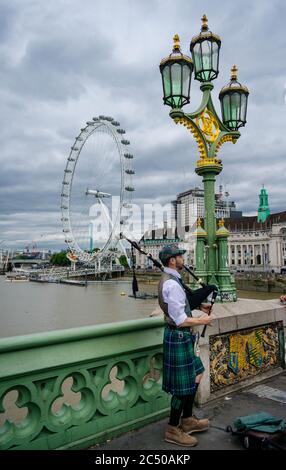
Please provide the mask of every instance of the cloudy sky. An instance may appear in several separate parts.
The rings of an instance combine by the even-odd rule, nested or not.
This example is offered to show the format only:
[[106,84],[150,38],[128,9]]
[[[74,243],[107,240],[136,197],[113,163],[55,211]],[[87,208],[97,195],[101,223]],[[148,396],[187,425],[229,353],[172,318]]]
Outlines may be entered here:
[[[286,112],[285,33],[285,2],[281,0],[258,0],[234,2],[215,0],[144,0],[48,0],[0,0],[0,131],[1,135],[0,170],[0,241],[5,240],[1,245],[23,247],[33,240],[43,247],[63,247],[59,207],[62,177],[67,157],[74,139],[87,120],[99,114],[112,115],[126,129],[135,155],[136,187],[135,202],[169,202],[178,193],[200,184],[200,179],[193,171],[197,153],[195,143],[184,127],[175,125],[168,116],[169,108],[162,106],[162,89],[158,66],[161,59],[171,52],[173,33],[180,34],[183,52],[188,54],[190,38],[199,31],[203,12],[209,17],[209,28],[221,36],[220,75],[215,82],[214,101],[218,107],[218,91],[228,82],[230,66],[238,64],[240,81],[249,87],[250,93],[247,125],[236,145],[225,144],[221,151],[224,168],[217,184],[223,183],[244,214],[255,214],[258,203],[258,193],[263,183],[268,190],[271,212],[285,210],[286,144],[285,116]],[[190,110],[196,108],[200,100],[199,83],[193,81]]]

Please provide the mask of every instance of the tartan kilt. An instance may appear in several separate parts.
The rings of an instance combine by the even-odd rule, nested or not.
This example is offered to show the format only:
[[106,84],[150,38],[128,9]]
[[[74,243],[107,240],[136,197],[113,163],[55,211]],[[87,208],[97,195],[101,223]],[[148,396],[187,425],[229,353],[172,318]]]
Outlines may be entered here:
[[193,394],[195,391],[195,382],[196,376],[204,372],[204,367],[201,359],[194,354],[194,343],[193,336],[189,329],[172,329],[166,326],[164,331],[163,354],[163,371],[162,388],[164,391],[173,395],[182,395]]

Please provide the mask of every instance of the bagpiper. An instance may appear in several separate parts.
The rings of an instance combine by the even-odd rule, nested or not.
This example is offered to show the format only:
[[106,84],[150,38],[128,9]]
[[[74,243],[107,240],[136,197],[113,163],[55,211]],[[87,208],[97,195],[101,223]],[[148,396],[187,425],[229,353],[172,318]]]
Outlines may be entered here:
[[[163,346],[163,376],[162,387],[164,391],[172,395],[171,402],[170,418],[165,433],[165,441],[184,446],[196,446],[198,442],[192,433],[203,431],[209,429],[209,419],[198,419],[193,413],[193,406],[198,387],[204,372],[204,367],[200,357],[196,356],[194,350],[195,336],[193,328],[198,325],[209,325],[214,317],[210,313],[211,305],[201,304],[198,308],[203,311],[204,315],[198,318],[193,317],[180,273],[184,264],[183,255],[187,250],[179,249],[177,245],[167,245],[160,251],[159,256],[164,268],[158,288],[158,296],[159,304],[164,313],[165,323]],[[205,286],[209,288],[202,295],[202,299],[206,299],[207,295],[210,291],[209,286]]]

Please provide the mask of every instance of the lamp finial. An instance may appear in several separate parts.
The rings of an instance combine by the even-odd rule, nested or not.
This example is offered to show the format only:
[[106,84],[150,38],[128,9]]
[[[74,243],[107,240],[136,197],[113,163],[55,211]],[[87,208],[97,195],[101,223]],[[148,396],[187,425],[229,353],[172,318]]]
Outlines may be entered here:
[[179,50],[180,52],[180,39],[178,34],[175,34],[173,38],[173,51],[177,51]]
[[220,218],[218,223],[219,227],[223,227],[224,225],[224,218],[222,217]]
[[237,80],[237,75],[238,69],[236,65],[233,65],[231,69],[231,80]]
[[208,29],[208,19],[206,15],[204,14],[201,19],[202,23],[202,28],[201,26],[202,31],[207,31]]

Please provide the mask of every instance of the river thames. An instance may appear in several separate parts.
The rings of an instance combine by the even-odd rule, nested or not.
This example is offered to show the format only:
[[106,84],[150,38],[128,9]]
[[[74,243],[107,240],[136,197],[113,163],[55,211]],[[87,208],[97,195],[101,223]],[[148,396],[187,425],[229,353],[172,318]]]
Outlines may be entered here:
[[[4,337],[62,329],[149,317],[157,306],[157,299],[140,300],[127,296],[132,294],[131,281],[111,281],[91,283],[86,287],[63,285],[55,283],[15,282],[6,281],[4,276],[0,276],[0,337]],[[155,293],[158,286],[145,283],[141,290],[145,292]]]
[[[130,280],[109,281],[89,283],[87,287],[72,286],[53,283],[15,282],[6,281],[5,276],[0,276],[0,337],[6,337],[55,330],[73,328],[90,325],[145,318],[159,308],[157,299],[136,299],[128,296],[132,293]],[[281,294],[245,291],[238,291],[238,296],[242,297],[266,299],[277,298]],[[140,292],[157,293],[157,283],[139,282]]]

